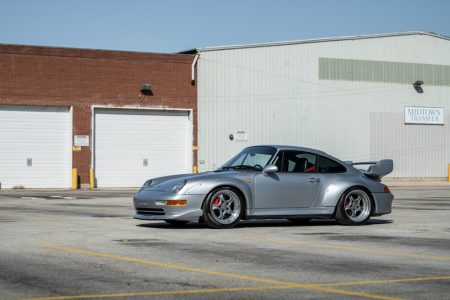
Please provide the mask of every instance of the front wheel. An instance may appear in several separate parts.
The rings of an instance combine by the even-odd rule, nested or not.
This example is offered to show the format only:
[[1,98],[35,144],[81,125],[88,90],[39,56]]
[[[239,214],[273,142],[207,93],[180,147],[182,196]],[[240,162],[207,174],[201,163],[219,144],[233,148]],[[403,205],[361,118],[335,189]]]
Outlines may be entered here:
[[208,227],[220,229],[225,228],[233,228],[241,219],[243,215],[243,210],[244,206],[241,198],[236,191],[230,188],[224,187],[212,191],[209,195],[204,205],[204,209],[203,220]]
[[341,198],[337,206],[336,215],[336,220],[339,224],[344,225],[361,225],[366,223],[370,218],[372,211],[372,201],[368,192],[360,188],[352,188],[344,193]]

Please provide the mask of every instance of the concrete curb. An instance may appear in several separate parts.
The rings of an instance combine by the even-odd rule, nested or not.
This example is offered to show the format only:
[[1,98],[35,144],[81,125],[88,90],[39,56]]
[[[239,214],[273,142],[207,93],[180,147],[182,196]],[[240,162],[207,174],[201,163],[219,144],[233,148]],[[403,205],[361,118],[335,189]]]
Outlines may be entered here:
[[387,179],[382,181],[382,182],[390,187],[450,187],[450,183],[449,181],[439,180],[395,180]]

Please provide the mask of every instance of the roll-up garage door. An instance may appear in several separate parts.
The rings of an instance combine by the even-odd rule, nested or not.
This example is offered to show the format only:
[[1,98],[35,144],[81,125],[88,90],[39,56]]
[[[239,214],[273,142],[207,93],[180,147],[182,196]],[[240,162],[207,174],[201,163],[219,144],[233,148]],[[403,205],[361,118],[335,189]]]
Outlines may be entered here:
[[27,188],[70,188],[71,160],[71,120],[69,108],[0,106],[0,183],[2,188],[22,187]]
[[191,172],[191,141],[189,113],[180,111],[163,111],[120,109],[95,109],[94,128],[95,132],[94,151],[94,166],[97,187],[140,187],[147,179],[168,175]]

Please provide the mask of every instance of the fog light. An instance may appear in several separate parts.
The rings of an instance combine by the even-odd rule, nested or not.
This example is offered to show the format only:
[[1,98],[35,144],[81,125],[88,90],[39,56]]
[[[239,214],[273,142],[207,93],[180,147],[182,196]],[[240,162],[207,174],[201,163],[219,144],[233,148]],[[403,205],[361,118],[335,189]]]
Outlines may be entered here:
[[167,200],[166,202],[167,206],[182,206],[187,205],[187,200]]
[[389,188],[386,186],[384,188],[384,193],[390,193],[391,192]]
[[163,206],[166,205],[166,201],[155,201],[155,205]]

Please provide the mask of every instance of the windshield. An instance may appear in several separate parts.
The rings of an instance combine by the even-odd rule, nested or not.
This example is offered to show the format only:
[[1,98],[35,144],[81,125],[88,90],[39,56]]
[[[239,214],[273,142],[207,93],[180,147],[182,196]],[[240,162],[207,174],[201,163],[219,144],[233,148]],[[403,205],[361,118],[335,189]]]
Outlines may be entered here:
[[221,169],[240,169],[261,170],[267,165],[273,156],[276,152],[276,148],[265,146],[255,146],[246,148],[239,153],[221,167]]

